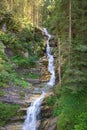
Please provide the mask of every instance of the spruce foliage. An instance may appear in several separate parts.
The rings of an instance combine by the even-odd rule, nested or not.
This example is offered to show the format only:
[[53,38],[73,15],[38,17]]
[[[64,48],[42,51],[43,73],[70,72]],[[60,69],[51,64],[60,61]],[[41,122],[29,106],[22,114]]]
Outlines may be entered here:
[[87,119],[87,68],[86,70],[87,66],[87,12],[86,8],[87,6],[87,2],[86,0],[82,1],[84,0],[71,0],[71,43],[70,45],[69,38],[69,23],[70,15],[69,17],[70,12],[69,8],[70,0],[55,0],[55,7],[51,15],[50,20],[51,21],[49,24],[51,31],[54,30],[57,37],[60,37],[61,41],[61,54],[60,58],[63,59],[62,64],[61,62],[62,78],[62,82],[61,89],[58,84],[56,88],[56,93],[59,98],[59,94],[60,96],[60,97],[57,102],[59,102],[58,109],[60,109],[61,113],[60,111],[58,122],[58,130],[86,130],[87,128],[87,123],[86,125]]

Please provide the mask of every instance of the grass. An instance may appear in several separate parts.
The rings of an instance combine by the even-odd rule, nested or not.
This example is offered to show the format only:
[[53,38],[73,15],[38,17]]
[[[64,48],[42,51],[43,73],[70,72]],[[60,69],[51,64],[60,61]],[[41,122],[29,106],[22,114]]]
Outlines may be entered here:
[[1,102],[0,103],[0,126],[4,126],[5,125],[14,117],[18,115],[18,113],[19,105],[5,104]]

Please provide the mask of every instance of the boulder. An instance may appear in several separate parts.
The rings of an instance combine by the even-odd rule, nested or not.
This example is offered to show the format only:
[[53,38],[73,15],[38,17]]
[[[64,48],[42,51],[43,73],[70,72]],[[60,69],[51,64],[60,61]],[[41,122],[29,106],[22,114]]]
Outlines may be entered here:
[[31,78],[27,79],[28,82],[34,84],[39,84],[40,83],[40,79],[34,79]]
[[40,130],[56,130],[57,128],[57,124],[56,124],[58,117],[53,118],[45,119],[42,123],[40,127]]
[[22,130],[23,124],[19,124],[21,123],[17,124],[19,123],[14,123],[10,125],[7,125],[4,130]]
[[42,56],[44,57],[40,58],[39,62],[41,66],[42,65],[46,65],[47,66],[48,65],[48,61],[46,56]]
[[56,42],[53,40],[51,40],[50,43],[50,47],[57,47],[57,42]]

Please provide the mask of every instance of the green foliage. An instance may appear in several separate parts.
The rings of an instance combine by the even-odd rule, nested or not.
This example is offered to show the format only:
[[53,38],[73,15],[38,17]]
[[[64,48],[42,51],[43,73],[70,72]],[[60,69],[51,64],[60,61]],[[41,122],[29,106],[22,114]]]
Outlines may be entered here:
[[0,22],[1,29],[4,24],[6,25],[6,29],[10,31],[16,32],[20,30],[21,24],[18,18],[16,16],[15,18],[14,12],[13,12],[9,10],[8,10],[4,12],[2,12]]
[[53,106],[55,103],[57,98],[55,97],[57,96],[49,96],[46,100],[46,101],[49,106]]
[[[9,82],[11,82],[15,85],[18,86],[22,86],[25,88],[30,86],[32,85],[27,82],[26,83],[26,78],[22,73],[22,78],[21,76],[17,71],[18,68],[28,69],[31,67],[36,67],[37,65],[37,61],[39,56],[40,57],[42,53],[43,46],[43,42],[41,33],[38,28],[34,27],[27,21],[27,22],[22,19],[18,18],[14,11],[11,11],[4,8],[4,11],[0,12],[1,17],[0,22],[0,28],[1,26],[0,35],[0,68],[0,87],[4,87],[8,86]],[[6,50],[7,49],[11,50],[12,54],[10,57],[9,53],[8,51],[5,55],[4,48],[4,46]],[[36,75],[32,74],[30,74],[29,77],[33,78],[37,77]],[[6,27],[6,31],[4,32],[2,29],[2,28],[4,25],[4,23]],[[4,7],[4,3],[2,2],[0,2],[3,7]],[[27,53],[27,57],[26,58],[25,53]]]
[[[44,47],[42,37],[42,35],[38,33],[40,32],[36,30],[32,27],[32,29],[28,27],[26,29],[26,27],[24,28],[20,31],[19,32],[15,32],[15,34],[9,31],[5,33],[1,31],[0,32],[0,38],[1,40],[4,44],[5,45],[9,48],[10,48],[14,51],[13,52],[19,55],[23,55],[23,53],[27,52],[30,54],[28,55],[33,55],[33,56],[35,55],[40,57],[40,56],[42,53],[42,51]],[[35,32],[36,31],[38,32]]]
[[17,86],[21,86],[25,88],[31,86],[30,84],[23,79],[18,76],[16,72],[14,73],[12,72],[10,73],[4,70],[0,73],[0,87],[3,87],[8,86],[6,85],[10,83],[8,82],[12,82]]
[[6,104],[0,102],[0,126],[4,126],[6,124],[15,116],[17,116],[17,112],[19,108],[19,106],[18,105]]
[[0,97],[4,95],[4,93],[1,89],[0,93]]
[[16,77],[13,82],[16,86],[22,86],[24,88],[32,87],[32,85],[24,80],[24,79],[17,77]]
[[[87,119],[86,121],[87,115],[87,69],[87,45],[86,47],[87,39],[87,21],[86,12],[87,14],[86,7],[87,1],[85,0],[84,1],[80,0],[55,0],[54,2],[54,6],[52,11],[51,14],[47,14],[49,17],[46,17],[45,25],[48,27],[50,27],[50,30],[55,34],[56,34],[57,39],[59,36],[61,43],[60,49],[61,53],[61,57],[60,55],[61,62],[62,80],[61,89],[59,89],[59,84],[56,88],[55,94],[56,94],[59,99],[59,100],[55,101],[58,102],[58,109],[60,110],[59,114],[58,123],[58,130],[86,130],[87,128]],[[69,26],[70,20],[70,1],[71,3],[71,39],[72,43],[69,43],[70,25]],[[54,107],[54,108],[56,112],[56,107]],[[57,52],[58,52],[57,50],[56,55],[58,55]]]
[[[81,129],[80,125],[83,125],[83,129],[81,130],[86,130],[84,129],[86,125],[84,124],[86,124],[87,111],[87,95],[82,92],[81,92],[77,94],[71,94],[69,90],[68,92],[66,91],[61,97],[59,101],[59,106],[61,110],[61,112],[59,116],[58,125],[58,130],[64,130],[62,129],[69,130],[73,130],[75,126],[75,129],[77,130],[79,128]],[[85,116],[84,116],[83,112],[84,113],[86,114]],[[83,118],[80,118],[81,117]]]
[[77,121],[77,122],[74,128],[74,130],[86,130],[87,128],[87,112],[82,112],[79,116],[78,114]]
[[56,103],[53,108],[53,112],[52,116],[55,117],[60,115],[61,111]]
[[25,68],[30,67],[35,67],[36,66],[37,56],[29,56],[29,58],[28,58],[21,56],[15,56],[10,59],[14,62],[12,63],[14,63],[18,66],[21,66]]
[[58,106],[58,100],[56,96],[55,95],[48,97],[46,100],[47,104],[51,107],[52,107],[53,112],[52,110],[52,116],[54,117],[59,115],[60,114],[60,110]]
[[3,70],[0,74],[0,81],[5,82],[3,81],[7,82],[9,80],[8,76],[9,78],[9,73],[7,71]]
[[25,88],[31,86],[27,81],[26,83],[25,79],[22,79],[17,73],[14,68],[14,64],[11,64],[10,61],[6,62],[4,61],[2,65],[3,65],[3,69],[0,73],[0,87],[3,87],[8,86],[6,85],[10,83],[8,82],[13,82],[16,86],[19,85],[17,86],[21,86]]
[[24,76],[25,78],[29,78],[36,79],[40,78],[40,74],[30,73],[25,73]]
[[85,112],[81,113],[79,116],[78,114],[77,121],[77,122],[75,126],[74,125],[74,130],[86,130],[87,128],[87,112]]

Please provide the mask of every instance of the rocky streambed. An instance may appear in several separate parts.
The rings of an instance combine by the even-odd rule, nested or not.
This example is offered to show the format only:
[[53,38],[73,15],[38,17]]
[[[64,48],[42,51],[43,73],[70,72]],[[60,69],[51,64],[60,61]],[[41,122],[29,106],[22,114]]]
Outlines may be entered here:
[[[5,103],[8,104],[16,104],[20,106],[17,112],[17,116],[16,116],[9,121],[8,122],[6,126],[2,127],[0,127],[0,130],[22,130],[24,121],[25,119],[27,107],[29,107],[31,103],[32,102],[41,95],[42,91],[47,89],[46,82],[48,82],[50,79],[50,73],[47,68],[48,64],[47,56],[44,53],[44,55],[38,62],[38,67],[36,68],[32,68],[28,70],[24,70],[26,71],[24,72],[29,71],[29,73],[35,73],[40,75],[39,78],[34,79],[30,78],[27,79],[27,80],[30,84],[30,86],[28,88],[24,89],[23,88],[14,86],[12,83],[9,83],[9,87],[4,88],[0,89],[3,91],[3,95],[1,96],[0,97],[0,101]],[[46,94],[46,95],[42,103],[41,108],[40,116],[38,117],[36,125],[37,125],[38,130],[56,130],[56,125],[57,117],[53,118],[52,117],[52,108],[48,106],[46,100],[48,97],[53,95],[53,89],[50,89]],[[53,43],[54,36],[50,40],[51,50],[52,52],[55,46],[56,49],[56,44]],[[54,65],[56,62],[56,58],[55,56]]]
[[[33,79],[30,78],[26,80],[29,81],[30,85],[29,87],[25,89],[21,87],[15,86],[14,87],[13,83],[9,83],[9,86],[5,88],[1,88],[0,90],[3,91],[3,95],[1,96],[0,97],[0,101],[6,104],[10,104],[19,105],[20,107],[17,112],[17,116],[16,116],[9,121],[8,121],[6,126],[2,127],[0,127],[0,130],[22,130],[24,121],[25,120],[26,112],[27,109],[34,100],[40,96],[42,91],[47,87],[45,83],[50,79],[50,74],[47,69],[47,66],[48,62],[46,56],[43,56],[39,61],[38,63],[38,67],[36,68],[30,68],[32,69],[28,71],[34,73],[38,73],[42,76],[39,77],[41,78]],[[47,92],[45,97],[42,103],[41,107],[41,111],[40,116],[37,121],[37,126],[38,130],[56,130],[56,118],[52,118],[52,110],[48,105],[46,101],[47,97],[52,96],[53,94],[52,89],[48,92]]]
[[[25,119],[27,107],[29,107],[29,106],[31,103],[32,102],[37,98],[40,97],[41,93],[40,94],[41,89],[38,93],[36,91],[36,94],[34,90],[30,90],[33,92],[31,94],[29,90],[28,89],[29,93],[28,95],[26,94],[24,98],[25,99],[19,99],[19,97],[17,93],[17,89],[15,94],[15,92],[12,92],[12,93],[14,96],[14,98],[13,102],[9,100],[7,102],[4,97],[3,100],[3,101],[12,104],[10,103],[15,104],[19,104],[20,106],[19,110],[18,110],[17,115],[18,115],[18,113],[20,113],[19,115],[20,116],[16,116],[12,119],[9,121],[11,122],[7,123],[9,124],[3,127],[0,127],[0,130],[22,130],[23,126],[23,123]],[[46,94],[46,95],[42,103],[41,108],[40,116],[39,117],[36,124],[37,124],[37,126],[38,130],[56,130],[56,122],[57,118],[52,118],[52,111],[51,107],[49,107],[46,101],[47,97],[52,96],[53,94],[53,92],[51,91],[47,93]],[[11,94],[10,97],[8,98],[12,98],[11,96],[12,96]],[[39,90],[39,88],[37,89]]]

